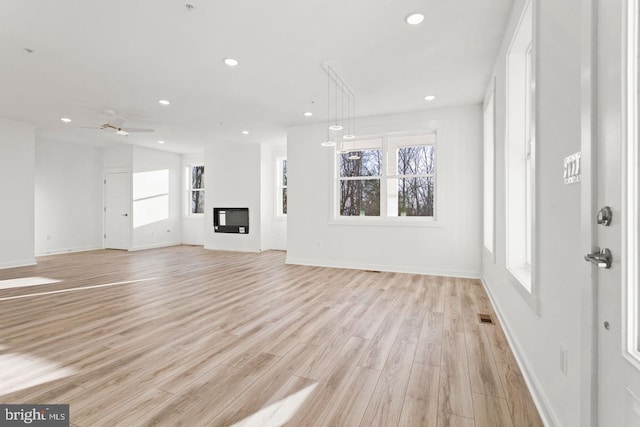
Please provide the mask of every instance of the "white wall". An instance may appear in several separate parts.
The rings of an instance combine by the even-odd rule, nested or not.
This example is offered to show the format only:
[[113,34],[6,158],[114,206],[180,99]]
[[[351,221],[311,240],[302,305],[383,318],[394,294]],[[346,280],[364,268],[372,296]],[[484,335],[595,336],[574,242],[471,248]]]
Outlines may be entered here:
[[103,247],[103,235],[102,217],[103,207],[102,184],[102,149],[88,145],[38,140],[35,145],[35,251],[37,255],[98,249]]
[[[205,238],[204,245],[205,249],[256,252],[261,251],[261,147],[257,144],[217,144],[205,150]],[[215,233],[213,227],[213,207],[249,207],[249,234]]]
[[434,274],[479,277],[481,266],[481,204],[482,108],[478,105],[358,119],[355,126],[359,135],[373,135],[397,132],[436,129],[438,133],[437,158],[438,226],[421,226],[397,225],[387,226],[341,225],[330,223],[330,191],[334,181],[331,164],[335,159],[334,149],[319,145],[326,137],[326,124],[292,128],[288,129],[287,150],[289,169],[288,259],[289,263]]
[[[168,171],[169,179],[168,216],[161,220],[137,227],[133,226],[132,237],[132,250],[144,249],[164,246],[177,245],[181,243],[182,207],[182,161],[180,155],[163,151],[133,146],[133,176],[139,173],[155,171]],[[134,205],[133,224],[136,222]]]
[[[190,204],[190,200],[187,199],[188,195],[185,189],[189,188],[189,182],[185,179],[191,179],[185,176],[184,170],[191,165],[204,164],[204,156],[199,154],[186,154],[182,156],[182,163],[183,169],[181,173],[183,178],[182,188],[183,194],[182,217],[182,244],[204,246],[204,236],[205,232],[204,225],[204,218],[201,216],[187,216],[187,208]],[[207,197],[207,190],[205,187],[205,201]],[[207,169],[205,167],[205,178],[206,180]]]
[[103,168],[107,171],[117,172],[126,171],[131,172],[133,161],[133,146],[124,144],[120,145],[114,145],[103,148]]
[[0,200],[2,204],[0,211],[0,268],[6,268],[18,266],[35,264],[34,251],[34,149],[35,133],[32,125],[0,117]]
[[[538,19],[535,39],[537,44],[536,115],[536,208],[534,276],[538,290],[539,313],[523,298],[505,266],[505,121],[506,71],[505,54],[524,5],[522,0],[516,0],[503,45],[495,67],[496,81],[496,223],[495,264],[492,256],[485,252],[483,258],[483,278],[530,385],[547,425],[580,426],[580,384],[581,287],[587,285],[582,279],[588,268],[582,259],[580,247],[580,184],[563,185],[563,158],[580,150],[580,36],[579,1],[534,0],[534,13]],[[568,375],[560,371],[560,345],[568,349]]]
[[278,189],[277,184],[277,175],[278,171],[277,162],[278,157],[286,157],[286,147],[263,144],[261,150],[261,204],[262,240],[261,244],[262,250],[273,249],[282,250],[286,250],[287,232],[287,219],[282,217],[277,217],[277,205],[276,207]]

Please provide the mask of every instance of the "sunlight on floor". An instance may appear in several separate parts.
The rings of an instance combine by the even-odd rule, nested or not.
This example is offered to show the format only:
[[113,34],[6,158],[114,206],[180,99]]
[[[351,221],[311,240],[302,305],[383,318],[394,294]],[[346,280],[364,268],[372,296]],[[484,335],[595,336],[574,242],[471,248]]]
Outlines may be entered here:
[[157,278],[145,278],[147,279],[142,279],[127,281],[117,282],[105,284],[72,288],[62,289],[51,291],[19,295],[8,297],[0,298],[0,302],[1,301],[11,300],[37,296],[48,295],[77,291],[95,289],[99,288],[108,287],[131,284],[153,280]]
[[2,368],[0,371],[0,397],[17,391],[25,389],[69,376],[74,374],[75,370],[68,368],[62,367],[45,359],[35,357],[31,355],[23,355],[15,353],[3,353],[8,350],[0,345],[0,365]]
[[269,426],[281,426],[291,419],[316,387],[317,382],[273,404],[266,407],[237,423],[232,427],[248,427],[261,426],[265,427]]
[[0,280],[0,289],[9,289],[23,287],[51,284],[60,282],[60,280],[53,279],[40,277],[28,277],[24,278],[18,278],[14,279]]

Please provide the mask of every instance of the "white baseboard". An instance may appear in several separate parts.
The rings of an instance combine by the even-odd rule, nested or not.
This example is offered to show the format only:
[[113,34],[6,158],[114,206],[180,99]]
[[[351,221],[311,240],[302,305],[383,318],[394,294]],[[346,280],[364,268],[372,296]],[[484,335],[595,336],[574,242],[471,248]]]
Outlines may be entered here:
[[36,265],[36,259],[34,258],[27,258],[29,259],[25,259],[5,262],[0,262],[0,269],[16,268],[17,267],[29,266]]
[[414,274],[429,275],[455,277],[480,279],[480,273],[475,271],[457,270],[436,269],[419,266],[404,266],[362,263],[327,261],[314,260],[297,258],[287,257],[286,264],[301,265],[323,267],[381,271]]
[[101,246],[90,246],[86,247],[63,248],[59,249],[52,249],[44,251],[38,251],[36,254],[37,257],[45,256],[61,254],[70,253],[74,253],[90,251],[100,250],[104,248]]
[[549,400],[543,391],[537,378],[533,372],[529,369],[530,365],[520,346],[512,333],[508,322],[504,316],[484,278],[481,278],[481,282],[489,298],[504,332],[507,340],[526,383],[544,425],[550,427],[561,426],[556,415],[553,411]]

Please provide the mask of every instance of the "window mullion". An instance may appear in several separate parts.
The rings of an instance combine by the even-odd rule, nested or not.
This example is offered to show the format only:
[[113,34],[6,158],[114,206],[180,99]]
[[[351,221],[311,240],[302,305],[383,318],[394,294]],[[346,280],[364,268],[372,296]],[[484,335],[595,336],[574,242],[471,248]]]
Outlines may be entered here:
[[381,144],[382,166],[381,174],[380,179],[380,211],[381,217],[385,218],[388,217],[388,205],[387,201],[388,187],[387,176],[389,172],[388,139],[386,136],[383,136]]

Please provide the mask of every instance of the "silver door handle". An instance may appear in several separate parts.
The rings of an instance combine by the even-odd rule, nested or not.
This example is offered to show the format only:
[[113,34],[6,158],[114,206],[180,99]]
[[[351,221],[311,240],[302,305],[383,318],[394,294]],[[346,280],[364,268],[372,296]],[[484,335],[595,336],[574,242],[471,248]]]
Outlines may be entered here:
[[600,268],[604,268],[607,269],[611,268],[612,262],[612,256],[610,251],[607,247],[603,249],[598,251],[590,254],[585,255],[585,260],[590,262],[594,264]]
[[121,215],[127,217],[128,215],[128,213],[125,213]]

